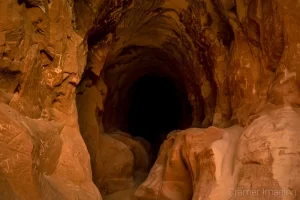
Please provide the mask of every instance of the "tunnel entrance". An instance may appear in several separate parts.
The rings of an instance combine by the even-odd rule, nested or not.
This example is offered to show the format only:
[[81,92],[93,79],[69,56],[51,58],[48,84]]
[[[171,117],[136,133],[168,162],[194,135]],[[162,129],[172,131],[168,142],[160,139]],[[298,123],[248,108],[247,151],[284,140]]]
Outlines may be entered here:
[[186,120],[188,120],[188,115],[191,116],[191,109],[185,94],[182,92],[172,79],[167,77],[156,74],[148,74],[135,81],[134,83],[130,88],[128,92],[129,103],[128,114],[128,131],[131,135],[143,137],[151,143],[154,157],[156,156],[163,141],[170,132],[177,129],[185,128]]

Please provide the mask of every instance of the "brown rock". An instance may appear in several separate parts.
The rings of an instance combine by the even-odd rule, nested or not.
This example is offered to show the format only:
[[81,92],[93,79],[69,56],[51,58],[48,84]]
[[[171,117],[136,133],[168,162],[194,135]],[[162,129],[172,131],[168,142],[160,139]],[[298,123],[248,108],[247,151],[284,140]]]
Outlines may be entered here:
[[99,142],[99,146],[100,150],[97,155],[96,160],[96,165],[93,170],[93,178],[95,183],[99,189],[102,195],[110,194],[118,191],[132,188],[134,184],[133,179],[134,157],[128,146],[121,142],[109,136],[104,134],[105,135],[100,135]]
[[0,140],[1,147],[0,168],[2,173],[0,184],[0,195],[1,199],[61,199],[72,199],[76,198],[85,199],[101,199],[100,195],[92,181],[91,170],[89,164],[89,158],[87,150],[80,136],[78,129],[65,126],[56,122],[51,122],[44,120],[32,120],[24,117],[8,106],[2,103],[0,106],[0,135],[2,136]]
[[146,151],[142,145],[134,140],[125,136],[117,134],[112,134],[111,137],[125,144],[129,148],[132,153],[134,157],[134,170],[144,171],[148,171],[149,167],[149,157]]
[[[300,179],[299,175],[298,167],[300,163],[299,156],[299,140],[297,136],[299,128],[299,121],[300,119],[299,110],[291,107],[285,107],[280,109],[274,110],[265,114],[253,121],[251,125],[244,132],[239,142],[237,152],[237,160],[241,165],[238,171],[237,190],[243,190],[251,188],[251,190],[257,190],[258,194],[256,198],[261,199],[280,199],[284,198],[291,199],[296,198],[296,194],[299,189],[299,184]],[[233,199],[252,199],[252,196],[248,194],[241,197],[236,195],[231,198]],[[276,194],[279,190],[282,194]]]
[[[273,194],[252,196],[238,195],[236,191],[272,189],[276,191],[285,191],[283,199],[297,198],[296,194],[300,189],[300,183],[298,175],[299,161],[298,131],[300,96],[300,76],[299,1],[295,0],[155,0],[151,1],[135,0],[104,1],[100,0],[2,0],[0,6],[0,199],[50,199],[102,199],[92,179],[107,198],[172,199],[271,199],[282,198]],[[156,134],[151,144],[140,138],[134,138],[125,132],[131,132],[129,116],[132,102],[132,86],[142,78],[149,75],[169,80],[175,89],[172,97],[151,117],[148,112],[157,109],[169,90],[165,89],[159,94],[145,88],[145,93],[157,97],[157,102],[149,100],[136,118],[150,123],[141,129]],[[184,129],[179,132],[172,132],[161,147],[161,151],[147,179],[132,196],[134,189],[144,178],[151,159],[151,153],[155,154],[166,134],[175,129]],[[179,103],[163,114],[165,107],[175,102]],[[109,136],[103,133],[110,130],[123,130]],[[239,126],[245,127],[246,131],[240,136],[243,131]]]
[[134,137],[133,139],[138,142],[143,146],[147,153],[149,158],[149,163],[152,163],[153,161],[153,154],[151,144],[145,139],[141,137]]
[[135,196],[139,199],[201,199],[229,199],[228,191],[233,185],[233,176],[232,174],[235,150],[240,136],[243,129],[236,126],[223,130],[212,127],[205,129],[189,129],[179,132],[174,132],[169,135],[167,140],[162,147],[159,156],[150,173],[147,179],[136,191]]

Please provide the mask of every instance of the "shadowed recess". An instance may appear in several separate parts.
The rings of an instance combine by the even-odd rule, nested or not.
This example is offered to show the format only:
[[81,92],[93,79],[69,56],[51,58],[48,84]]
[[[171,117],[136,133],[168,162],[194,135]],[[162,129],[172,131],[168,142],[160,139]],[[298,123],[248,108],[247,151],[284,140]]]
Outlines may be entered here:
[[184,127],[186,118],[183,116],[190,115],[191,117],[191,109],[188,101],[185,95],[181,93],[175,82],[167,77],[152,73],[144,76],[137,80],[131,87],[128,92],[129,103],[128,116],[128,132],[135,136],[141,136],[150,142],[157,151],[167,134],[173,130],[179,129]]

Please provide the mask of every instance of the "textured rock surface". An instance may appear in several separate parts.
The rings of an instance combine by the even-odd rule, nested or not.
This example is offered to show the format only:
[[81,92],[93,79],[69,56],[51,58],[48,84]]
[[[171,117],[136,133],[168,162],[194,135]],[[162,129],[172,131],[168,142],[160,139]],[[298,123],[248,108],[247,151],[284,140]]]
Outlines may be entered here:
[[[298,109],[290,107],[285,107],[274,111],[268,111],[254,121],[252,123],[244,132],[240,140],[236,156],[237,162],[241,163],[241,167],[238,171],[237,184],[237,190],[243,190],[246,188],[250,188],[259,191],[257,197],[259,199],[298,199],[299,183],[300,179],[299,174],[299,167],[300,163],[299,154],[299,138],[298,138],[300,114]],[[242,197],[235,195],[233,199],[252,199],[251,195],[245,195]],[[274,191],[281,191],[281,193],[274,195]]]
[[0,111],[1,115],[0,144],[1,151],[0,168],[0,199],[23,199],[28,200],[37,199],[102,199],[98,190],[92,181],[92,173],[90,165],[90,157],[79,131],[77,112],[75,101],[75,89],[84,70],[86,59],[86,49],[85,39],[74,31],[72,23],[73,5],[72,1],[18,1],[10,0],[0,2],[0,72],[1,106]]
[[132,139],[118,134],[111,135],[113,138],[125,144],[129,148],[132,153],[134,157],[134,169],[137,170],[147,172],[149,167],[149,158],[148,154],[142,144]]
[[81,137],[77,126],[71,126],[53,121],[41,120],[33,120],[22,116],[16,111],[5,104],[0,103],[0,126],[1,146],[0,167],[1,171],[0,186],[0,199],[77,199],[102,199],[99,192],[92,181],[92,176],[87,149]]
[[[100,191],[102,195],[110,195],[116,192],[125,190],[130,191],[144,180],[149,168],[149,157],[146,151],[142,145],[131,138],[122,135],[117,133],[112,134],[108,135],[106,134],[100,135],[99,140],[99,150],[96,156],[96,162],[93,166],[93,175],[94,181]],[[130,193],[132,196],[133,192]]]
[[147,179],[135,192],[135,196],[139,199],[223,199],[297,199],[297,193],[299,189],[299,142],[297,137],[299,122],[299,109],[291,107],[278,108],[280,109],[269,108],[263,111],[260,117],[252,122],[246,129],[236,126],[224,129],[211,128],[205,129],[188,129],[184,131],[169,134],[167,141],[162,146],[159,156],[150,173]]
[[128,146],[121,142],[107,135],[101,135],[99,141],[99,151],[96,158],[96,163],[93,169],[93,175],[94,181],[97,186],[103,195],[111,194],[111,193],[132,188],[134,184],[133,179],[134,157]]
[[[0,199],[101,199],[97,186],[106,199],[185,199],[279,199],[279,195],[261,193],[251,196],[234,192],[249,190],[285,191],[283,199],[297,199],[296,193],[300,191],[299,174],[299,153],[298,132],[299,128],[300,46],[299,30],[300,22],[300,3],[296,0],[116,0],[1,0],[0,5]],[[142,77],[152,73],[172,81],[178,90],[178,100],[181,104],[180,112],[182,116],[177,129],[188,129],[171,133],[161,148],[160,153],[146,181],[141,186],[152,156],[155,157],[154,145],[128,134],[129,92],[133,84]],[[165,133],[156,137],[165,140]]]
[[195,128],[177,132],[170,133],[167,140],[162,146],[160,153],[156,162],[151,170],[147,180],[135,191],[135,196],[139,199],[172,199],[176,200],[201,199],[226,199],[227,189],[233,186],[233,171],[234,153],[237,147],[239,137],[242,132],[242,128],[238,127],[234,127],[226,130],[223,130],[213,127],[206,129],[199,129]]

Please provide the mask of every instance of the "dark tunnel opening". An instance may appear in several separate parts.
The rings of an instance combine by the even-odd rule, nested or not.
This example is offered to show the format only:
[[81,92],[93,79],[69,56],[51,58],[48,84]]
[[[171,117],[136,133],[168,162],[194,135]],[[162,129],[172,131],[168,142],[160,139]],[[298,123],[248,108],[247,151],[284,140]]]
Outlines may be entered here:
[[160,146],[168,134],[172,131],[178,129],[186,128],[186,124],[190,122],[189,116],[191,116],[191,108],[186,94],[180,90],[173,80],[169,78],[155,74],[147,74],[135,82],[128,91],[129,102],[128,117],[128,131],[131,135],[143,137],[151,143],[154,157],[156,157],[159,150]]

